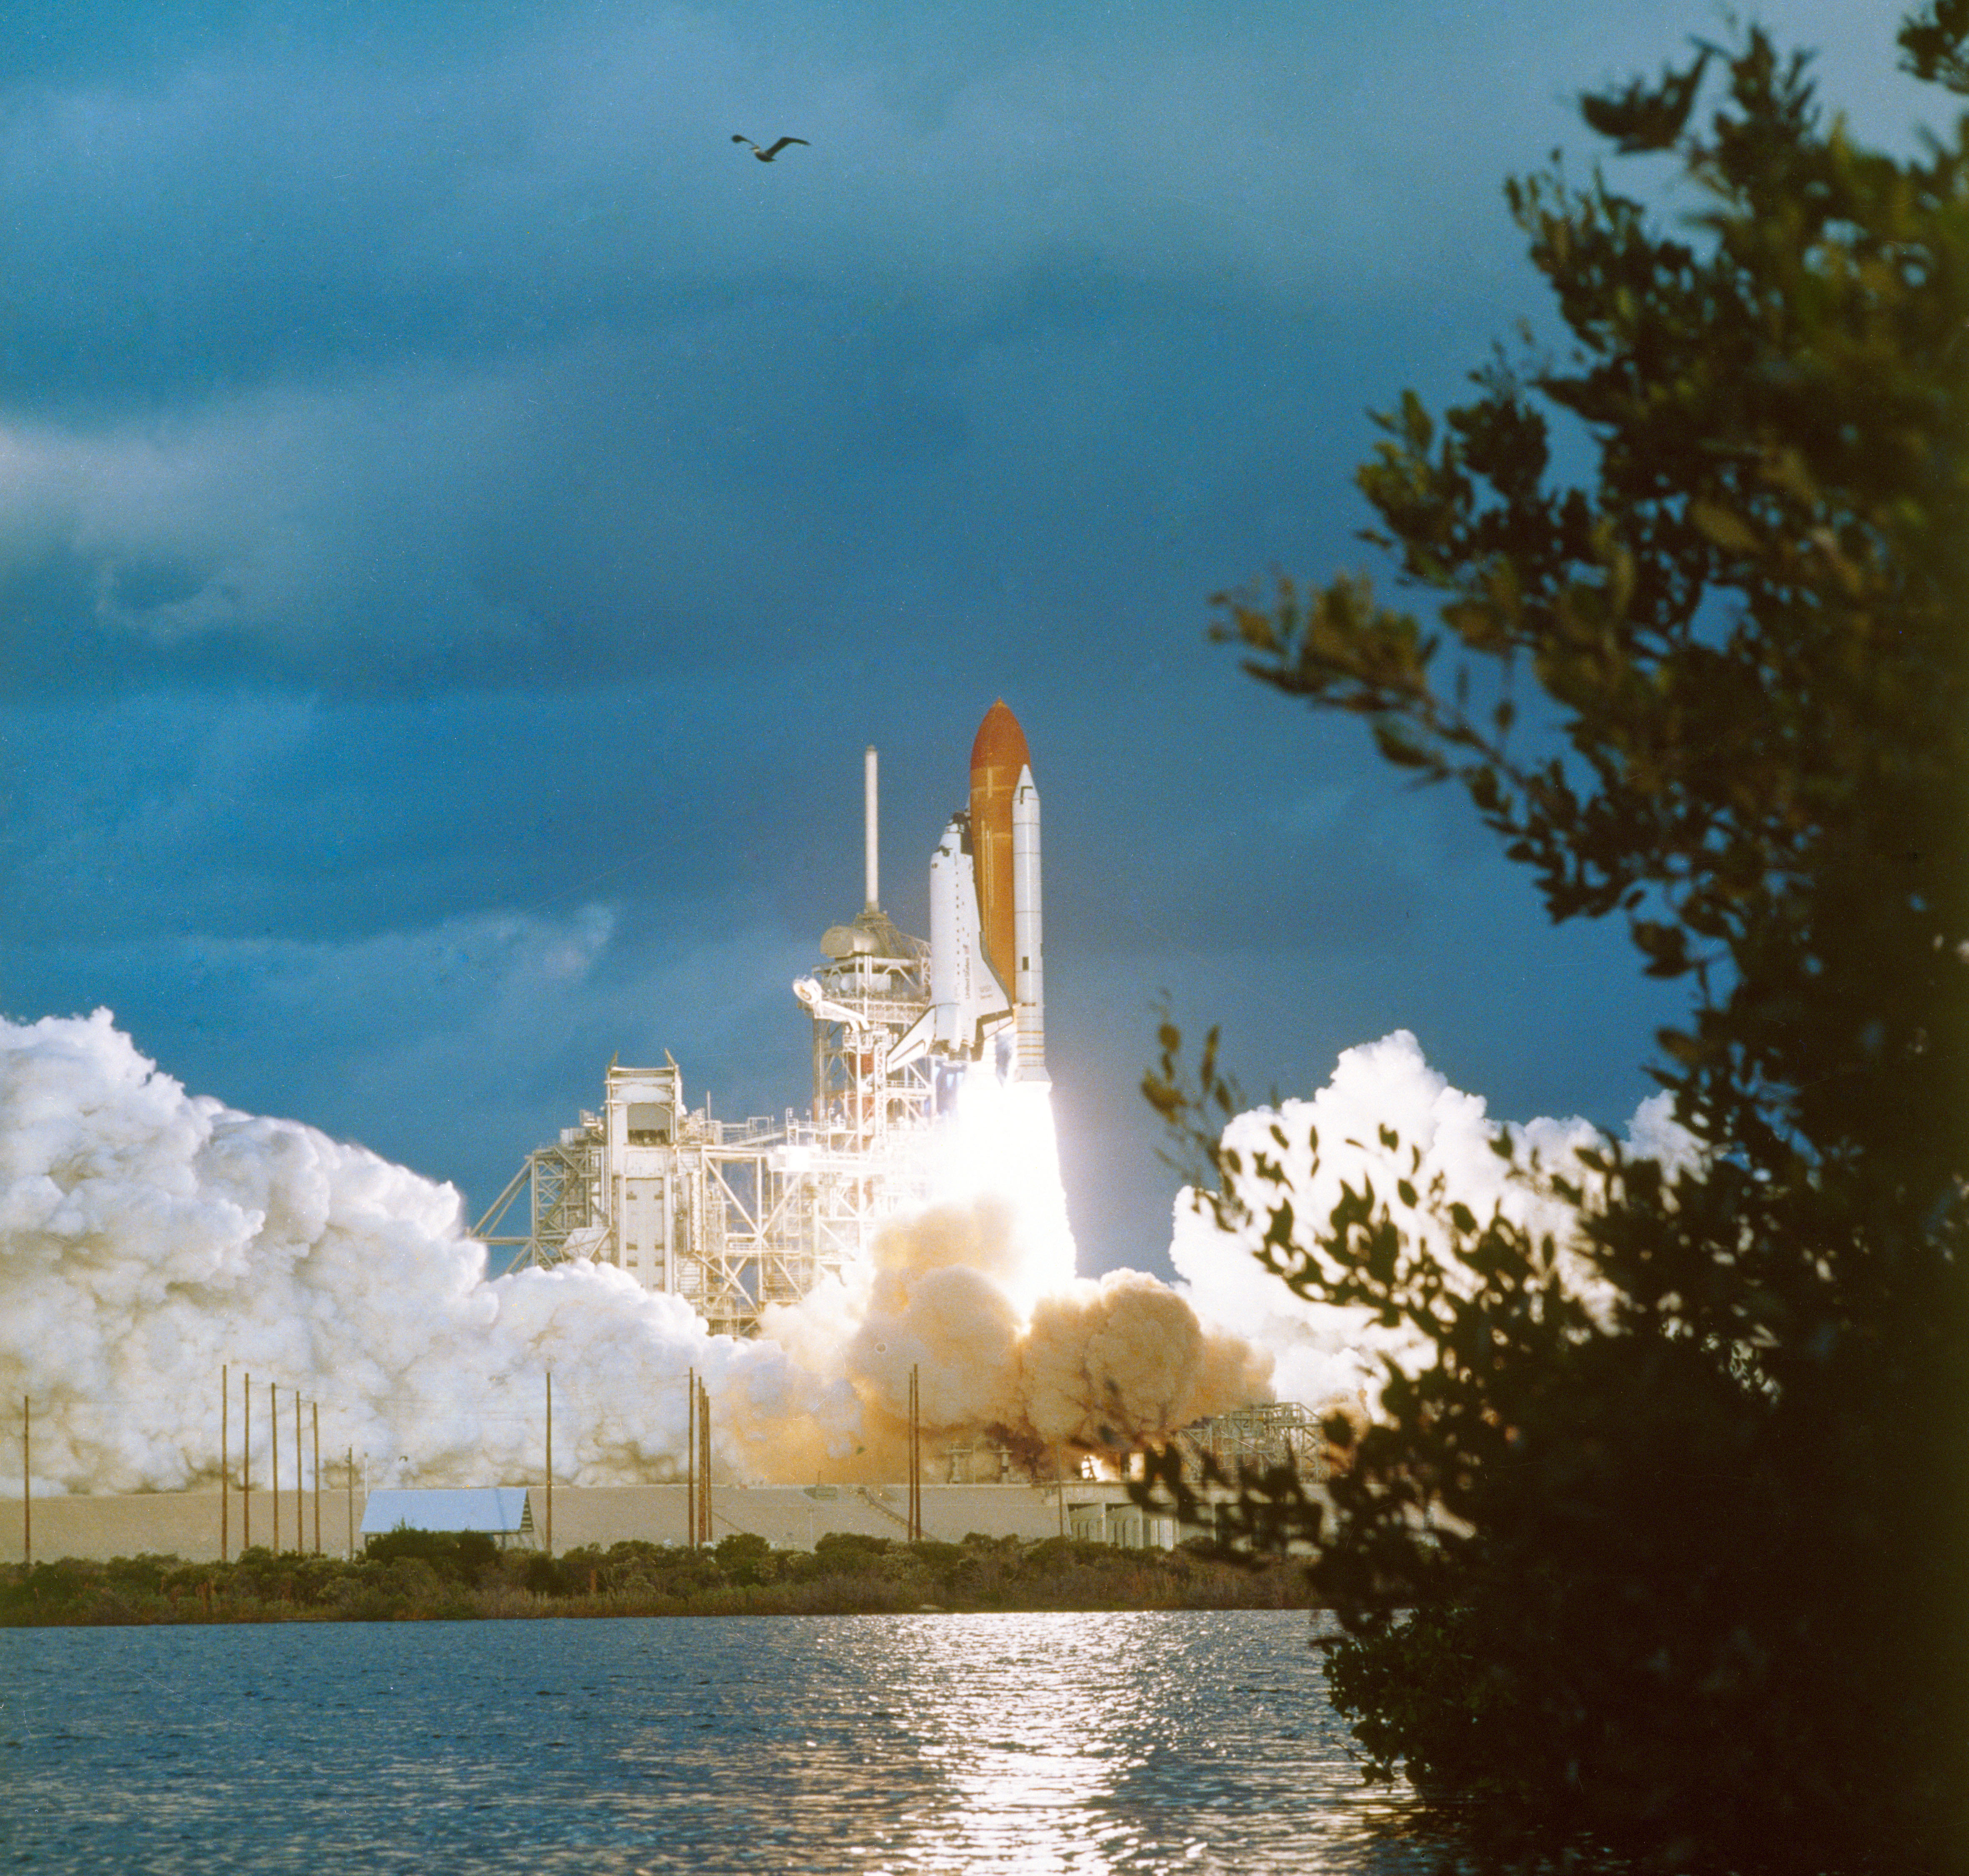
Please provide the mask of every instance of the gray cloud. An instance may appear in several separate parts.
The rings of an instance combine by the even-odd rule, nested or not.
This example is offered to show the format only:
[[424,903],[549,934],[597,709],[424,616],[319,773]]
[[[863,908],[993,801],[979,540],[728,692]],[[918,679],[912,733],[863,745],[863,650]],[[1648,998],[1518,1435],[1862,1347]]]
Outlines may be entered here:
[[[107,29],[71,41],[72,58],[18,68],[0,97],[0,183],[18,209],[0,249],[8,285],[5,394],[17,404],[181,394],[274,377],[342,381],[378,360],[459,360],[565,342],[597,326],[637,333],[665,326],[681,304],[801,288],[873,306],[923,295],[956,309],[992,306],[1051,254],[1090,253],[1120,277],[1180,284],[1269,309],[1495,290],[1513,274],[1515,245],[1497,214],[1499,177],[1572,135],[1571,91],[1673,51],[1658,8],[1639,3],[1580,7],[1414,9],[1401,32],[1364,33],[1352,9],[1267,5],[1206,15],[1187,5],[1132,6],[1124,17],[984,7],[932,21],[887,8],[796,7],[235,9],[236,30],[158,34],[148,62]],[[1893,120],[1905,94],[1845,46],[1864,38],[1838,11],[1801,4],[1777,10],[1869,77],[1867,115]],[[767,125],[800,127],[815,145],[764,170],[728,139]]]
[[[1454,806],[1393,789],[1354,734],[1260,693],[1200,640],[1208,593],[1283,566],[1312,578],[1361,559],[1349,473],[1370,440],[1364,412],[1413,384],[1439,401],[1536,293],[1501,208],[1500,178],[1576,137],[1568,101],[1581,86],[1656,66],[1713,18],[1631,0],[1358,8],[1149,0],[1120,9],[867,4],[91,6],[21,0],[0,89],[0,1005],[18,1016],[111,1003],[170,1071],[248,1107],[298,1113],[481,1190],[590,1090],[610,1052],[665,1047],[737,1104],[802,1098],[786,985],[821,926],[858,902],[855,758],[879,740],[888,778],[888,900],[920,930],[923,868],[981,709],[1003,692],[1025,719],[1047,793],[1050,963],[1069,1189],[1095,1267],[1156,1256],[1166,1187],[1134,1088],[1160,990],[1192,1024],[1222,1019],[1252,1080],[1319,1081],[1340,1048],[1406,1022],[1448,1074],[1507,1112],[1627,1112],[1659,1005],[1611,934],[1555,934]],[[1901,135],[1911,112],[1879,23],[1816,0],[1771,8],[1779,33],[1824,45],[1828,86],[1870,135]],[[766,169],[728,140],[785,130],[813,141]]]

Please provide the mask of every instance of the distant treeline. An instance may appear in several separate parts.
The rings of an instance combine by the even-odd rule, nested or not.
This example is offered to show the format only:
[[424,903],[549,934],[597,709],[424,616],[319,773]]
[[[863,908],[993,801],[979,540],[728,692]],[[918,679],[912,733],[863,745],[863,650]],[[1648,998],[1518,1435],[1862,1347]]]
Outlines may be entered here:
[[1254,1567],[1224,1561],[1195,1544],[1170,1551],[1124,1549],[1069,1537],[1032,1541],[972,1534],[958,1544],[830,1533],[809,1551],[777,1551],[755,1534],[735,1534],[699,1550],[634,1541],[558,1555],[498,1548],[488,1537],[401,1531],[371,1538],[356,1560],[251,1548],[229,1565],[148,1555],[103,1562],[76,1560],[0,1567],[0,1626],[637,1615],[813,1615],[887,1612],[1308,1607],[1310,1598],[1303,1568],[1288,1561]]

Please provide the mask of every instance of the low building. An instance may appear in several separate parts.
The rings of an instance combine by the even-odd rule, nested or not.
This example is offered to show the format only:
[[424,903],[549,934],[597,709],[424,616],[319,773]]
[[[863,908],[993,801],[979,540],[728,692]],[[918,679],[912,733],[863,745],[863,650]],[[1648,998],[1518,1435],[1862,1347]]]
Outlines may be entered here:
[[359,1532],[365,1537],[403,1529],[447,1534],[478,1533],[490,1536],[500,1547],[536,1548],[537,1542],[529,1489],[517,1486],[471,1489],[376,1489],[368,1495]]

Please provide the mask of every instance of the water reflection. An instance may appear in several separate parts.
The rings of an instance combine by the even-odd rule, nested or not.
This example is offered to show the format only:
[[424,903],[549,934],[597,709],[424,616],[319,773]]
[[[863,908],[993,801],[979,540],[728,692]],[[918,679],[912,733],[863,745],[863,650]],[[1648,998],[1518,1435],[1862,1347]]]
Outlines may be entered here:
[[1152,1627],[1142,1619],[1049,1615],[957,1617],[910,1621],[890,1641],[894,1678],[913,1725],[918,1758],[943,1786],[944,1800],[907,1846],[906,1865],[914,1868],[1108,1871],[1135,1852],[1131,1828],[1111,1807],[1122,1778],[1147,1762],[1158,1727],[1153,1698],[1166,1690],[1168,1663],[1151,1653]]
[[941,1790],[897,1848],[897,1869],[1100,1872],[1173,1868],[1416,1870],[1423,1861],[1397,1834],[1402,1807],[1367,1800],[1342,1729],[1327,1706],[1302,1620],[1243,1612],[1224,1615],[1051,1615],[901,1618],[880,1640],[920,1762]]
[[1116,1872],[1166,1869],[1311,1871],[1409,1876],[1432,1867],[1423,1850],[1389,1832],[1400,1812],[1364,1794],[1323,1692],[1302,1615],[1254,1612],[361,1625],[243,1630],[0,1631],[0,1729],[12,1800],[0,1813],[0,1854],[45,1871],[316,1871],[328,1865],[408,1871],[644,1872],[686,1871]]

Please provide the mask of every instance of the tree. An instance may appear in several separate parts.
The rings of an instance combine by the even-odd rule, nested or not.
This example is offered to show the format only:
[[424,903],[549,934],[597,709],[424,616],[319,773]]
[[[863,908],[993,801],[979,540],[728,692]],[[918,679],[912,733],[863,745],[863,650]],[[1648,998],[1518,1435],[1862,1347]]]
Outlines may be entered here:
[[[1409,394],[1358,478],[1400,579],[1431,617],[1383,604],[1364,577],[1220,597],[1215,635],[1241,648],[1245,671],[1286,695],[1365,718],[1382,755],[1424,782],[1458,785],[1559,919],[1623,918],[1646,973],[1687,983],[1690,1015],[1649,1064],[1701,1152],[1678,1171],[1607,1147],[1578,1175],[1524,1161],[1516,1171],[1574,1207],[1567,1246],[1413,1185],[1416,1159],[1384,1130],[1387,1170],[1321,1219],[1299,1216],[1278,1160],[1222,1143],[1238,1100],[1208,1045],[1192,1067],[1172,1025],[1144,1090],[1189,1143],[1225,1226],[1262,1231],[1262,1256],[1299,1294],[1413,1326],[1433,1353],[1417,1373],[1394,1372],[1327,1509],[1289,1476],[1243,1479],[1235,1528],[1254,1546],[1312,1537],[1316,1580],[1346,1624],[1328,1680],[1380,1776],[1402,1767],[1494,1857],[1519,1865],[1605,1853],[1661,1871],[1937,1871],[1969,1866],[1965,1223],[1969,1149],[1969,120],[1910,159],[1860,147],[1817,101],[1807,62],[1753,28],[1649,81],[1582,99],[1585,122],[1620,155],[1669,154],[1702,206],[1669,230],[1598,171],[1581,186],[1556,168],[1507,189],[1568,338],[1560,352],[1500,348],[1439,423]],[[1969,92],[1969,0],[1941,0],[1901,29],[1907,69]],[[1564,1275],[1563,1249],[1587,1263],[1607,1293],[1591,1307]],[[1554,471],[1555,433],[1591,472],[1569,486]],[[1155,1489],[1192,1492],[1166,1456]],[[1415,1256],[1418,1219],[1446,1251]]]

